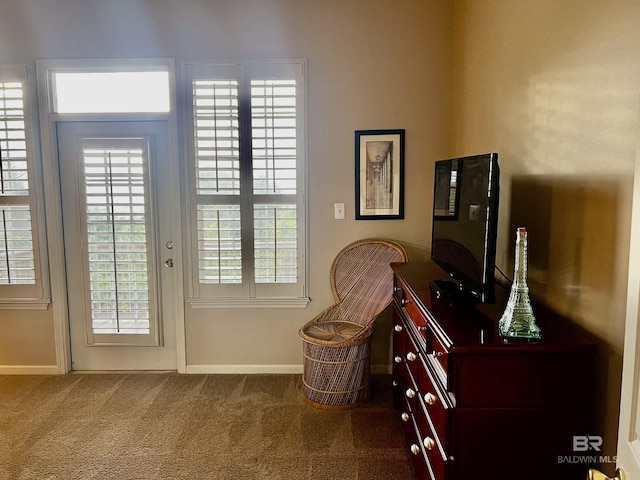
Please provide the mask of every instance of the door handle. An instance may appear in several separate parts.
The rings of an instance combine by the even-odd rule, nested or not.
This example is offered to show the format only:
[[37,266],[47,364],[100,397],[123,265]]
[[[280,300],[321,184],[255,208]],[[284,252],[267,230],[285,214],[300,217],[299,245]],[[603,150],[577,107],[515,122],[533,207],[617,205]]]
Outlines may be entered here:
[[607,476],[599,471],[594,469],[589,469],[587,480],[626,480],[626,476],[623,469],[617,469],[614,477],[612,478],[607,477]]
[[170,268],[174,266],[174,262],[172,258],[168,258],[164,263],[164,266],[168,268]]

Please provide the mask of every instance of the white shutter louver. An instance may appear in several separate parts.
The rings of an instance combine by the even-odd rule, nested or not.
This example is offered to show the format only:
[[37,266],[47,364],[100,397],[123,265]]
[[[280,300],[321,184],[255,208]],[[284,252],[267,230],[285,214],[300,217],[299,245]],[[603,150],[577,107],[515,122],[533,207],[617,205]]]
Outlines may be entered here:
[[214,195],[219,194],[240,195],[240,186],[239,134],[238,117],[238,86],[236,81],[224,80],[214,80],[208,81],[198,80],[193,82],[193,102],[196,167],[196,194],[201,195]]
[[241,229],[240,218],[240,205],[198,205],[197,210],[198,251],[199,255],[199,277],[201,282],[219,284],[237,284],[242,282]]
[[252,140],[252,151],[254,194],[296,194],[297,136],[296,124],[297,120],[296,107],[296,80],[253,80],[251,84]]

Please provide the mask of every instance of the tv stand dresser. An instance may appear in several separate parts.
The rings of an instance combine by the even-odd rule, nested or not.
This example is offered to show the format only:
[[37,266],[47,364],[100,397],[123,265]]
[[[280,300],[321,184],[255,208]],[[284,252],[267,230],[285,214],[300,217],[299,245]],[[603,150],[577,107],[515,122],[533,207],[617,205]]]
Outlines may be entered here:
[[575,451],[574,437],[596,435],[592,428],[596,345],[568,320],[534,304],[537,322],[543,333],[543,339],[537,343],[506,340],[499,336],[497,326],[509,292],[498,286],[496,304],[474,305],[455,298],[437,298],[429,287],[429,282],[447,276],[435,263],[392,264],[394,273],[393,328],[393,369],[394,405],[400,416],[418,480],[472,480],[585,479],[591,465],[575,462],[576,456],[598,454],[594,452]]

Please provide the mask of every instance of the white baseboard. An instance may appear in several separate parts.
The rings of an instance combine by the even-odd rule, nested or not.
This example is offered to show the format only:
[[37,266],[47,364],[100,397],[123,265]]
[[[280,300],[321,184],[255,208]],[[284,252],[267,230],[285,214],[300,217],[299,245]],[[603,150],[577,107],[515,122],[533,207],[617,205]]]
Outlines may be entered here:
[[[187,365],[186,370],[186,374],[302,374],[303,370],[302,364],[284,364],[282,365]],[[56,365],[0,365],[0,375],[53,375],[62,374]],[[371,365],[371,374],[391,374],[391,365]]]
[[61,373],[56,365],[0,365],[0,375],[56,375]]
[[294,364],[290,365],[285,364],[283,365],[186,365],[186,374],[298,374],[302,373],[302,364],[298,365]]
[[[285,364],[283,365],[187,365],[186,370],[186,374],[302,374],[303,370],[302,364]],[[371,365],[371,374],[391,374],[391,365]]]

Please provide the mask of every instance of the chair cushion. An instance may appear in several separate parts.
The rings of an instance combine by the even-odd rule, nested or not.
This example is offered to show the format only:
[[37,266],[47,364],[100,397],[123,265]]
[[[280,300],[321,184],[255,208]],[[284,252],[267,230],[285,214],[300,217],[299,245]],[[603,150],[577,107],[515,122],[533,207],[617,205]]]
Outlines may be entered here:
[[305,332],[308,336],[319,340],[328,341],[339,342],[347,340],[353,337],[360,332],[364,328],[361,326],[356,324],[344,322],[327,322],[315,324],[306,329]]

